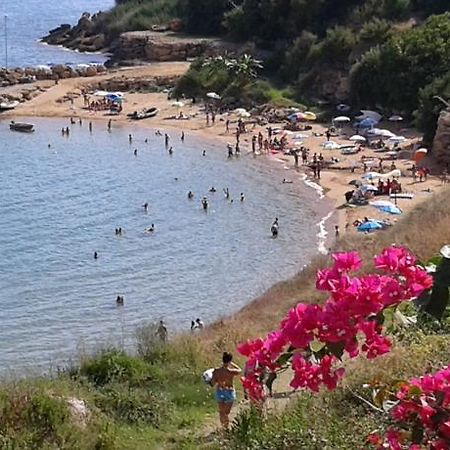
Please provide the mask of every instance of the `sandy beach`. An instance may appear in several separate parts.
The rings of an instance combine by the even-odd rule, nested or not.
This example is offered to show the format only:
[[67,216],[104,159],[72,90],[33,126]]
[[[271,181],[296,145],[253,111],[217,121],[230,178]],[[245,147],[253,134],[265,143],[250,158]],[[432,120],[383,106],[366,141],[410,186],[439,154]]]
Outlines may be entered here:
[[[127,92],[121,114],[117,116],[106,115],[104,111],[92,112],[85,108],[81,92],[102,81],[127,77],[139,78],[154,77],[177,77],[185,73],[189,66],[188,61],[178,63],[157,63],[146,66],[120,69],[100,76],[85,78],[74,78],[62,80],[56,85],[51,81],[43,81],[34,83],[43,91],[30,101],[21,104],[13,111],[1,115],[3,119],[8,120],[17,117],[63,117],[106,122],[111,119],[113,126],[131,124],[126,114],[150,107],[157,107],[160,113],[154,118],[131,122],[147,128],[190,133],[194,133],[199,137],[217,140],[224,143],[224,154],[228,142],[234,145],[235,139],[232,125],[229,133],[225,133],[225,122],[228,118],[232,122],[238,119],[234,114],[217,116],[214,124],[207,125],[202,104],[186,101],[182,109],[172,106],[173,100],[168,100],[167,93],[145,93]],[[369,205],[350,208],[345,207],[345,193],[353,188],[348,183],[364,175],[362,157],[376,161],[378,166],[380,157],[385,158],[383,154],[378,154],[367,148],[355,155],[342,155],[340,150],[324,150],[323,145],[326,141],[325,133],[328,125],[310,122],[311,129],[301,133],[305,135],[303,145],[309,149],[309,156],[322,154],[326,162],[334,158],[337,162],[327,169],[322,170],[320,179],[313,180],[311,170],[306,166],[295,168],[293,157],[282,154],[260,155],[284,163],[290,170],[285,177],[295,182],[302,180],[307,175],[310,181],[314,182],[334,204],[338,212],[338,217],[331,222],[339,224],[339,232],[355,232],[354,222],[365,217],[387,220],[394,225],[399,216],[390,216]],[[403,212],[408,212],[418,204],[426,200],[443,186],[439,176],[431,175],[423,182],[415,181],[410,173],[413,162],[412,144],[420,139],[420,135],[412,129],[403,128],[393,123],[383,123],[383,128],[387,128],[408,138],[402,146],[401,157],[394,161],[387,160],[383,161],[384,172],[388,172],[393,162],[402,173],[400,180],[402,191],[411,194],[411,198],[398,200],[397,204]],[[251,152],[251,138],[260,131],[267,135],[266,127],[248,126],[248,132],[241,137],[241,149],[242,153]],[[351,129],[344,128],[338,136],[331,139],[338,144],[350,144],[349,138],[353,133]],[[10,94],[25,87],[19,85],[8,89]],[[432,161],[428,161],[427,157],[420,163],[427,167],[432,166]],[[188,120],[175,119],[181,110]],[[273,127],[281,127],[282,124],[274,124]],[[376,199],[388,199],[385,195]]]

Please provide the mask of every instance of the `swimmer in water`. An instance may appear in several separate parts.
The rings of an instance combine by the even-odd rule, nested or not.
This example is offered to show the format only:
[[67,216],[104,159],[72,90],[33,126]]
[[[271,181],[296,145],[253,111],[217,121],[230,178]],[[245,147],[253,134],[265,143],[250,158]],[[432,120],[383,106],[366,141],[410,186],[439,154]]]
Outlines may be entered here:
[[181,142],[184,143],[185,137],[184,131],[182,131],[181,136]]
[[225,196],[226,199],[229,199],[230,197],[230,193],[228,187],[223,189]]
[[243,202],[244,202],[245,198],[244,193],[241,193],[240,196],[240,201]]
[[94,253],[94,259],[97,260],[98,258],[98,254],[96,250]]
[[146,143],[148,143],[148,138],[147,138],[143,141]]
[[209,192],[215,193],[216,191],[216,189],[213,185],[209,190]]
[[137,149],[135,149],[133,153],[134,153],[134,156],[137,156]]
[[145,203],[141,206],[143,207],[145,212],[149,211],[148,210],[148,206],[149,206],[148,202]]
[[189,191],[187,195],[188,199],[192,199],[194,196],[193,192],[191,191]]
[[48,147],[49,148],[51,148],[51,144],[49,142]]
[[153,223],[151,226],[151,227],[145,229],[146,232],[149,233],[153,233],[155,231],[155,227]]
[[203,150],[202,155],[202,156],[206,156],[206,150]]
[[202,202],[202,206],[205,211],[207,210],[209,205],[208,202],[207,197],[203,197]]
[[289,180],[285,178],[283,178],[282,183],[285,184],[291,184],[294,182],[291,180]]
[[129,139],[129,143],[131,144],[133,140],[132,134],[129,134],[128,139]]
[[123,306],[124,304],[124,297],[122,296],[117,296],[116,300],[116,304],[119,306]]
[[275,238],[278,236],[279,223],[278,222],[278,217],[276,217],[271,227],[271,229],[272,237]]
[[113,120],[109,119],[107,126],[108,131],[111,131],[112,125],[112,121]]
[[169,155],[172,155],[173,153],[173,149],[171,146],[168,151]]
[[90,120],[89,125],[89,130],[92,134],[92,123]]

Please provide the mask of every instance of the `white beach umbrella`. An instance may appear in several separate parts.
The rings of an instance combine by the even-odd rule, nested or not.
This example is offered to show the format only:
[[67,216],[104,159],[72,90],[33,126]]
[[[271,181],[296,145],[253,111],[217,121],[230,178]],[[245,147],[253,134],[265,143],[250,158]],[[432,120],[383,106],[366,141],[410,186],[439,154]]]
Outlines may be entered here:
[[355,142],[365,142],[366,140],[366,138],[360,135],[354,135],[350,137],[349,140]]
[[218,100],[222,99],[220,98],[222,97],[218,94],[214,92],[210,92],[205,95],[209,98],[215,99]]
[[184,103],[180,101],[176,101],[172,103],[171,106],[179,108],[182,108],[184,105]]
[[392,115],[388,120],[392,122],[399,122],[404,120],[402,116],[398,115]]
[[110,93],[106,91],[96,90],[98,91],[95,91],[93,95],[96,96],[104,97],[108,95]]
[[352,120],[349,117],[345,116],[337,116],[339,117],[335,117],[332,121],[334,122],[341,123],[349,122]]
[[397,143],[404,143],[407,139],[403,136],[393,136],[388,139],[388,143],[396,144]]
[[247,112],[248,111],[244,108],[236,108],[234,111],[234,113],[238,114]]
[[378,191],[378,188],[376,186],[370,185],[364,185],[360,187],[360,189],[361,191],[366,192],[370,191],[374,192]]

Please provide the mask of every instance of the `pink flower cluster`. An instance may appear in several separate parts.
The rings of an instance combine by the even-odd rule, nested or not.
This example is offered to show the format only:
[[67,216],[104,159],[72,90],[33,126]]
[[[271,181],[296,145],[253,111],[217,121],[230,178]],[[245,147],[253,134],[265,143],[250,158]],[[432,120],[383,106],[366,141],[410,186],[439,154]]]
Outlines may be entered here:
[[291,359],[294,375],[290,385],[295,389],[306,388],[317,392],[322,384],[333,390],[345,371],[341,368],[336,368],[338,361],[344,353],[353,358],[362,352],[369,360],[390,351],[390,342],[382,333],[383,329],[377,318],[385,309],[416,297],[432,285],[432,280],[423,269],[415,265],[415,259],[406,249],[399,247],[389,247],[375,258],[375,268],[384,273],[351,277],[350,273],[361,268],[362,262],[357,252],[339,253],[333,255],[334,264],[331,268],[320,270],[317,275],[316,289],[329,292],[329,299],[322,305],[300,303],[290,310],[277,331],[271,333],[264,339],[257,339],[238,346],[238,351],[247,358],[247,369],[243,384],[250,397],[259,401],[263,395],[261,384],[265,374],[280,369]]
[[388,429],[385,436],[375,434],[369,435],[368,442],[378,450],[384,449],[399,450],[407,449],[412,450],[430,449],[435,450],[450,450],[450,367],[446,368],[432,375],[427,375],[410,381],[402,386],[395,396],[398,402],[396,406],[391,410],[391,417],[397,425]]

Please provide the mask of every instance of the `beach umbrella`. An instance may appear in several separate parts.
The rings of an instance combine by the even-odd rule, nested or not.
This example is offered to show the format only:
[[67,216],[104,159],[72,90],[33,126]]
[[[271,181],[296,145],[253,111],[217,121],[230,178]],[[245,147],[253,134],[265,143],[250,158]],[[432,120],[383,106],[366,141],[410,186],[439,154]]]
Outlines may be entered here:
[[108,95],[109,93],[110,92],[98,90],[94,92],[93,95],[96,96],[104,97]]
[[394,205],[395,206],[391,206],[377,207],[377,209],[383,212],[390,213],[388,214],[398,215],[402,214],[402,210],[396,206]]
[[318,120],[316,114],[310,111],[306,111],[303,113],[305,120],[312,121]]
[[396,206],[394,203],[388,200],[377,200],[370,202],[370,205],[377,207],[383,207]]
[[384,228],[384,224],[382,222],[374,220],[370,220],[368,221],[363,223],[358,226],[357,229],[360,232],[364,232],[368,231],[368,232],[382,229]]
[[180,101],[176,101],[172,103],[171,106],[178,108],[182,108],[184,105],[184,103]]
[[393,136],[388,139],[388,143],[395,144],[404,143],[407,139],[403,136]]
[[241,118],[248,118],[252,115],[250,113],[246,111],[243,111],[236,114]]
[[331,121],[338,123],[344,123],[349,122],[352,120],[349,117],[345,116],[340,116],[333,118],[333,120]]
[[366,140],[366,138],[360,135],[354,135],[350,137],[349,140],[355,142],[365,142]]
[[365,179],[370,180],[378,178],[382,177],[380,176],[382,175],[377,172],[368,172],[364,174],[363,173],[362,178]]
[[392,115],[388,120],[392,122],[399,122],[404,120],[402,116],[398,115]]
[[336,110],[340,112],[346,112],[350,110],[352,108],[349,105],[341,103],[342,104],[340,104],[336,106]]
[[245,112],[246,112],[248,111],[244,108],[236,108],[233,112],[237,114]]
[[221,96],[218,94],[214,92],[210,92],[206,94],[207,97],[212,99],[219,100],[221,99]]
[[375,111],[369,110],[361,110],[361,114],[355,117],[355,119],[359,120],[363,120],[367,118],[371,118],[372,119],[376,122],[378,123],[381,120],[382,116],[382,115]]
[[294,140],[302,140],[308,138],[308,136],[300,133],[296,134],[291,138]]
[[363,128],[370,128],[374,126],[377,122],[376,120],[370,117],[366,117],[357,124],[358,127]]
[[366,192],[370,191],[374,192],[378,191],[378,188],[376,186],[370,185],[363,185],[360,187],[361,191]]

